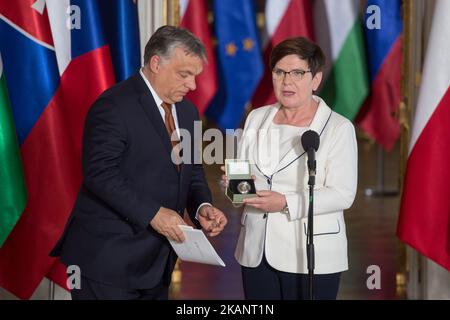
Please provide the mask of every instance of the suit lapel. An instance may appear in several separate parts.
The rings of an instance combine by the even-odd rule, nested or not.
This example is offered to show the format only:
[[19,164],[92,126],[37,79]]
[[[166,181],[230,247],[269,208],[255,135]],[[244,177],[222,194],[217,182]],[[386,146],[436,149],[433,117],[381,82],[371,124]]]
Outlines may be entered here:
[[167,131],[157,106],[149,90],[141,95],[140,100],[141,106],[149,119],[167,151],[170,155],[172,148]]
[[[193,123],[194,119],[192,119],[186,111],[188,106],[183,105],[183,101],[175,104],[177,114],[178,126],[180,130],[183,129],[188,131],[190,135],[191,143],[187,146],[190,148],[191,156],[190,161],[194,161],[192,152],[195,152],[194,147],[194,141],[195,137],[194,127]],[[181,195],[186,193],[190,183],[189,166],[183,162],[180,164],[179,179],[179,188],[178,193],[179,195],[177,207],[178,208],[182,207],[182,204],[180,202],[181,198],[180,197]],[[190,163],[193,165],[195,163]]]
[[157,133],[168,154],[170,160],[173,166],[174,170],[177,170],[175,164],[172,163],[171,159],[172,145],[163,120],[160,113],[155,101],[149,89],[142,78],[142,76],[138,73],[135,77],[136,82],[136,87],[139,94],[139,100],[140,104],[149,120]]
[[[194,137],[194,133],[190,129],[192,125],[190,122],[193,121],[187,117],[185,108],[182,106],[182,102],[180,102],[175,104],[179,129],[183,129],[188,130],[191,136],[191,146],[189,147],[192,147]],[[185,167],[185,164],[182,162],[180,165],[180,180],[181,178],[182,180]],[[192,153],[195,150],[191,150]]]

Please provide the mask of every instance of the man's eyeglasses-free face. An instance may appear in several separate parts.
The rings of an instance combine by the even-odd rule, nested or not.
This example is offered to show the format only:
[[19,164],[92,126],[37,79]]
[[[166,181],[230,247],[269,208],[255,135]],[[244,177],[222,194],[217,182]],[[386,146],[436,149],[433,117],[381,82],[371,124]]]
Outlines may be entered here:
[[306,73],[312,72],[309,70],[305,71],[305,70],[298,69],[294,69],[290,71],[287,71],[277,68],[272,71],[273,78],[276,80],[279,80],[284,79],[287,74],[289,74],[292,80],[295,81],[300,81]]

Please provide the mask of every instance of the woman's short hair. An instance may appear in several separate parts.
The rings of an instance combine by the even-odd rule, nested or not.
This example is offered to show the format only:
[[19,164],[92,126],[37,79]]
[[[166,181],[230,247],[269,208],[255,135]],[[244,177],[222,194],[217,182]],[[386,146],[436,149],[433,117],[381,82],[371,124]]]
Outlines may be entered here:
[[313,76],[318,72],[322,71],[322,70],[325,65],[326,59],[324,54],[322,50],[318,45],[304,37],[293,37],[285,40],[276,45],[273,49],[271,53],[270,60],[270,66],[272,71],[279,60],[288,55],[297,55],[301,59],[307,62]]

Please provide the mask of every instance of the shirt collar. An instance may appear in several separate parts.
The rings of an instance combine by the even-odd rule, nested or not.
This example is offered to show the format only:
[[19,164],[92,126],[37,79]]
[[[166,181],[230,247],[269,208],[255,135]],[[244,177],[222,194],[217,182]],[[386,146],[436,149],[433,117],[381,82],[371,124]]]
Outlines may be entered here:
[[157,106],[160,107],[163,101],[157,94],[156,92],[142,71],[142,67],[139,71],[139,72],[142,77],[144,81],[148,87],[152,95],[154,100],[155,100]]

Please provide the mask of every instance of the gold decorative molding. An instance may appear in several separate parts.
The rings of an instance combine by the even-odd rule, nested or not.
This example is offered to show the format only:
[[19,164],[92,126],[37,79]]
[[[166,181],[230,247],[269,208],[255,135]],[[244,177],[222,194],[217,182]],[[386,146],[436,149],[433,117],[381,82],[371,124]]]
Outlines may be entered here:
[[163,3],[163,9],[165,16],[165,24],[178,26],[180,23],[180,7],[179,0],[164,0]]
[[162,0],[162,16],[163,14],[162,21],[162,25],[167,25],[168,23],[168,1],[170,0]]

